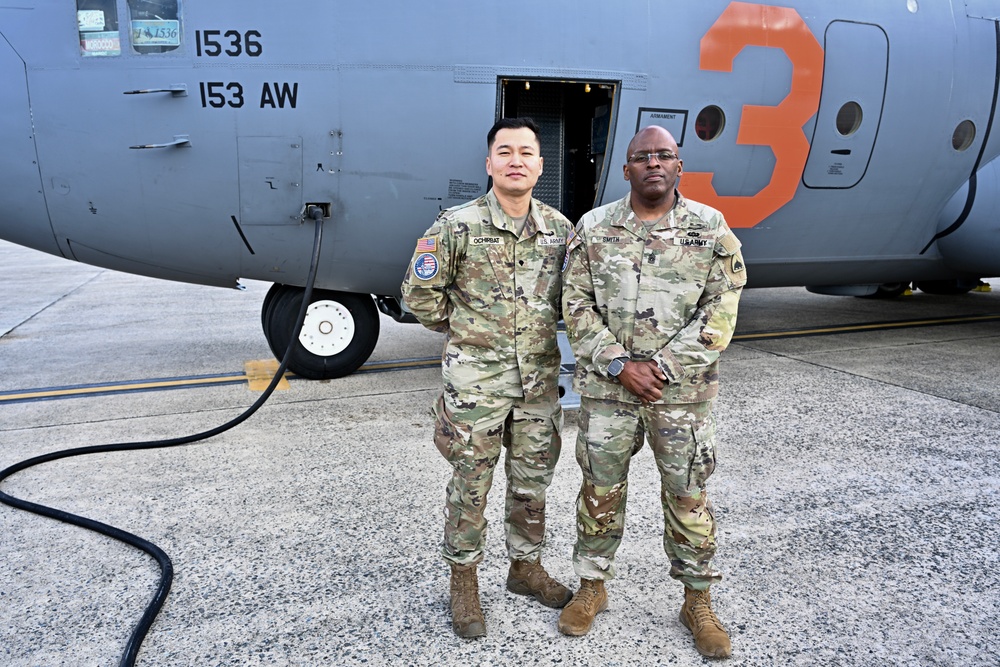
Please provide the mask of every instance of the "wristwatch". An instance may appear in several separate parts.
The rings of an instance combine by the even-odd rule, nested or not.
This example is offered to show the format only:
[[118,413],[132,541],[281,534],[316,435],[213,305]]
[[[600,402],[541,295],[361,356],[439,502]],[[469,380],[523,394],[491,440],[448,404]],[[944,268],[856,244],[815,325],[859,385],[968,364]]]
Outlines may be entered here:
[[616,379],[622,371],[628,358],[624,357],[620,357],[612,360],[607,368],[608,375]]

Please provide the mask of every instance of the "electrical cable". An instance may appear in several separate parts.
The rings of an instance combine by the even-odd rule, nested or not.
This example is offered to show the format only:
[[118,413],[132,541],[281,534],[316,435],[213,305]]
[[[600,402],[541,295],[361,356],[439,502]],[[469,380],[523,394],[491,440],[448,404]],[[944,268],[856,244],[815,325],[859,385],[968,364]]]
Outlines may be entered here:
[[[169,439],[128,443],[120,443],[73,448],[37,456],[10,466],[0,472],[0,486],[8,477],[31,467],[61,459],[89,454],[152,449],[180,446],[207,439],[231,429],[249,418],[268,400],[283,376],[298,338],[311,297],[318,267],[322,238],[322,213],[318,207],[310,207],[307,216],[315,221],[315,232],[311,263],[301,306],[297,315],[294,332],[279,367],[269,385],[255,402],[239,416],[222,425],[197,434]],[[131,635],[119,663],[119,667],[133,667],[140,647],[169,593],[173,577],[173,565],[168,555],[154,544],[135,535],[104,523],[57,509],[17,498],[0,491],[0,501],[9,506],[90,530],[127,544],[148,554],[158,563],[161,573],[158,587]]]

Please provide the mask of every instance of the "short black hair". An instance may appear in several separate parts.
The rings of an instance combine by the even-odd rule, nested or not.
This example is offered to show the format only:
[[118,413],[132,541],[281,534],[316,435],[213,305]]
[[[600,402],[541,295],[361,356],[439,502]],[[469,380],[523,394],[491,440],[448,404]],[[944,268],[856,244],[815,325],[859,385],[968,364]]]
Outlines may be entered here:
[[487,145],[488,151],[491,150],[493,143],[498,132],[503,129],[513,129],[528,128],[533,132],[538,143],[541,144],[540,135],[540,128],[536,122],[530,117],[523,117],[519,118],[502,118],[495,123],[488,133],[487,138]]

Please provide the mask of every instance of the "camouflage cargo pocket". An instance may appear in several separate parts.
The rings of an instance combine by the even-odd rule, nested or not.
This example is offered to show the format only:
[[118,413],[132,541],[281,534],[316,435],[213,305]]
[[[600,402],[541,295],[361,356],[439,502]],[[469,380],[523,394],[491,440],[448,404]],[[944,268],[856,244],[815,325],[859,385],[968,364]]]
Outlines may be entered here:
[[688,483],[688,488],[703,488],[716,467],[715,428],[714,417],[710,415],[708,417],[695,425],[693,434],[695,446],[689,470]]
[[459,461],[463,459],[463,452],[468,449],[469,442],[471,435],[472,427],[456,423],[452,420],[444,403],[444,395],[438,397],[432,409],[435,420],[434,444],[445,459],[455,467]]

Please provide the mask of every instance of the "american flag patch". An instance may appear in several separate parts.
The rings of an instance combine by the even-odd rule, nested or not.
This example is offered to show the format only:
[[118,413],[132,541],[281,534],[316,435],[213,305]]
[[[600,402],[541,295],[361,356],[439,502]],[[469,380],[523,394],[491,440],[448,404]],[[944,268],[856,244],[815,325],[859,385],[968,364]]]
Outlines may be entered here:
[[416,252],[436,252],[436,237],[423,237],[418,240]]

